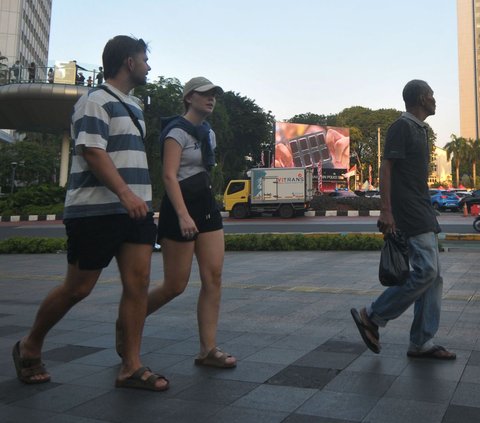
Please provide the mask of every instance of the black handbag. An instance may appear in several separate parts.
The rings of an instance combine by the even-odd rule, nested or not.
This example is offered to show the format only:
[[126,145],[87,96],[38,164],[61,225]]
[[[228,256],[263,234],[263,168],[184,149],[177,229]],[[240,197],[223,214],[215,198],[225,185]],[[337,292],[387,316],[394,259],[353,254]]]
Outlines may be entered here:
[[379,268],[379,277],[380,283],[384,286],[402,286],[407,278],[408,278],[410,270],[409,266],[408,245],[403,234],[397,231],[397,232],[385,234],[384,239],[384,244],[382,247]]

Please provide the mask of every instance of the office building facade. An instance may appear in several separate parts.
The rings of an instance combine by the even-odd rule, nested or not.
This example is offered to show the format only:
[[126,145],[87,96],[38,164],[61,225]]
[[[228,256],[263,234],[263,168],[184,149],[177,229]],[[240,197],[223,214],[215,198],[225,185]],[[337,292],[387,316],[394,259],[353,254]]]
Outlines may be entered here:
[[0,55],[5,57],[9,69],[18,60],[20,63],[22,72],[21,79],[28,79],[27,67],[33,61],[36,66],[36,70],[35,79],[45,81],[48,56],[52,4],[52,0],[0,0]]
[[458,45],[459,81],[460,119],[460,137],[476,139],[480,138],[479,134],[480,124],[479,116],[480,96],[479,90],[480,84],[480,54],[479,47],[480,41],[479,37],[480,33],[480,0],[457,0]]

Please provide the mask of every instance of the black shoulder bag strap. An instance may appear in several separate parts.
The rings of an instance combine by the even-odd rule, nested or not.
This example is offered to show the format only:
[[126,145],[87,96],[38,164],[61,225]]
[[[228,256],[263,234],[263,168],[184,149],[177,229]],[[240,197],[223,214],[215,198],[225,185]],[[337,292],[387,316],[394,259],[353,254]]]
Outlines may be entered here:
[[124,106],[136,127],[139,130],[142,140],[144,140],[144,133],[142,128],[138,119],[132,111],[127,105],[124,101],[120,100],[122,99],[107,87],[105,85],[101,85],[97,87],[105,91],[115,98]]

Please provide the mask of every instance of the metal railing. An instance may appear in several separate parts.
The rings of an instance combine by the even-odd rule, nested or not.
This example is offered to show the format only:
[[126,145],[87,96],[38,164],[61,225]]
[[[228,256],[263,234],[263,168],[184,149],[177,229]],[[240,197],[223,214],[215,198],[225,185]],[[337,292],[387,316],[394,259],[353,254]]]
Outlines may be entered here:
[[98,69],[89,70],[77,65],[72,61],[53,66],[42,67],[36,66],[33,70],[21,65],[8,67],[4,64],[0,63],[0,85],[23,83],[58,83],[87,86],[93,87],[104,81],[102,72]]

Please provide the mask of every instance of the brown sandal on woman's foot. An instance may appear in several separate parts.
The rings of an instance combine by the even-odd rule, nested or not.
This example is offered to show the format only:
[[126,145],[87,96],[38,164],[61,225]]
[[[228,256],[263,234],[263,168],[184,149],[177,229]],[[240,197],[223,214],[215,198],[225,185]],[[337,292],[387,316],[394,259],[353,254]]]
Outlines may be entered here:
[[215,347],[211,350],[210,350],[206,356],[202,358],[195,358],[195,365],[206,366],[220,368],[232,368],[236,367],[236,361],[232,363],[227,363],[227,359],[232,358],[233,356],[222,351],[219,348]]
[[[26,384],[37,384],[49,382],[51,378],[46,369],[40,358],[21,358],[20,351],[20,340],[14,346],[12,351],[12,355],[16,370],[17,376],[19,380]],[[40,375],[45,375],[46,377],[39,379],[34,377]]]

